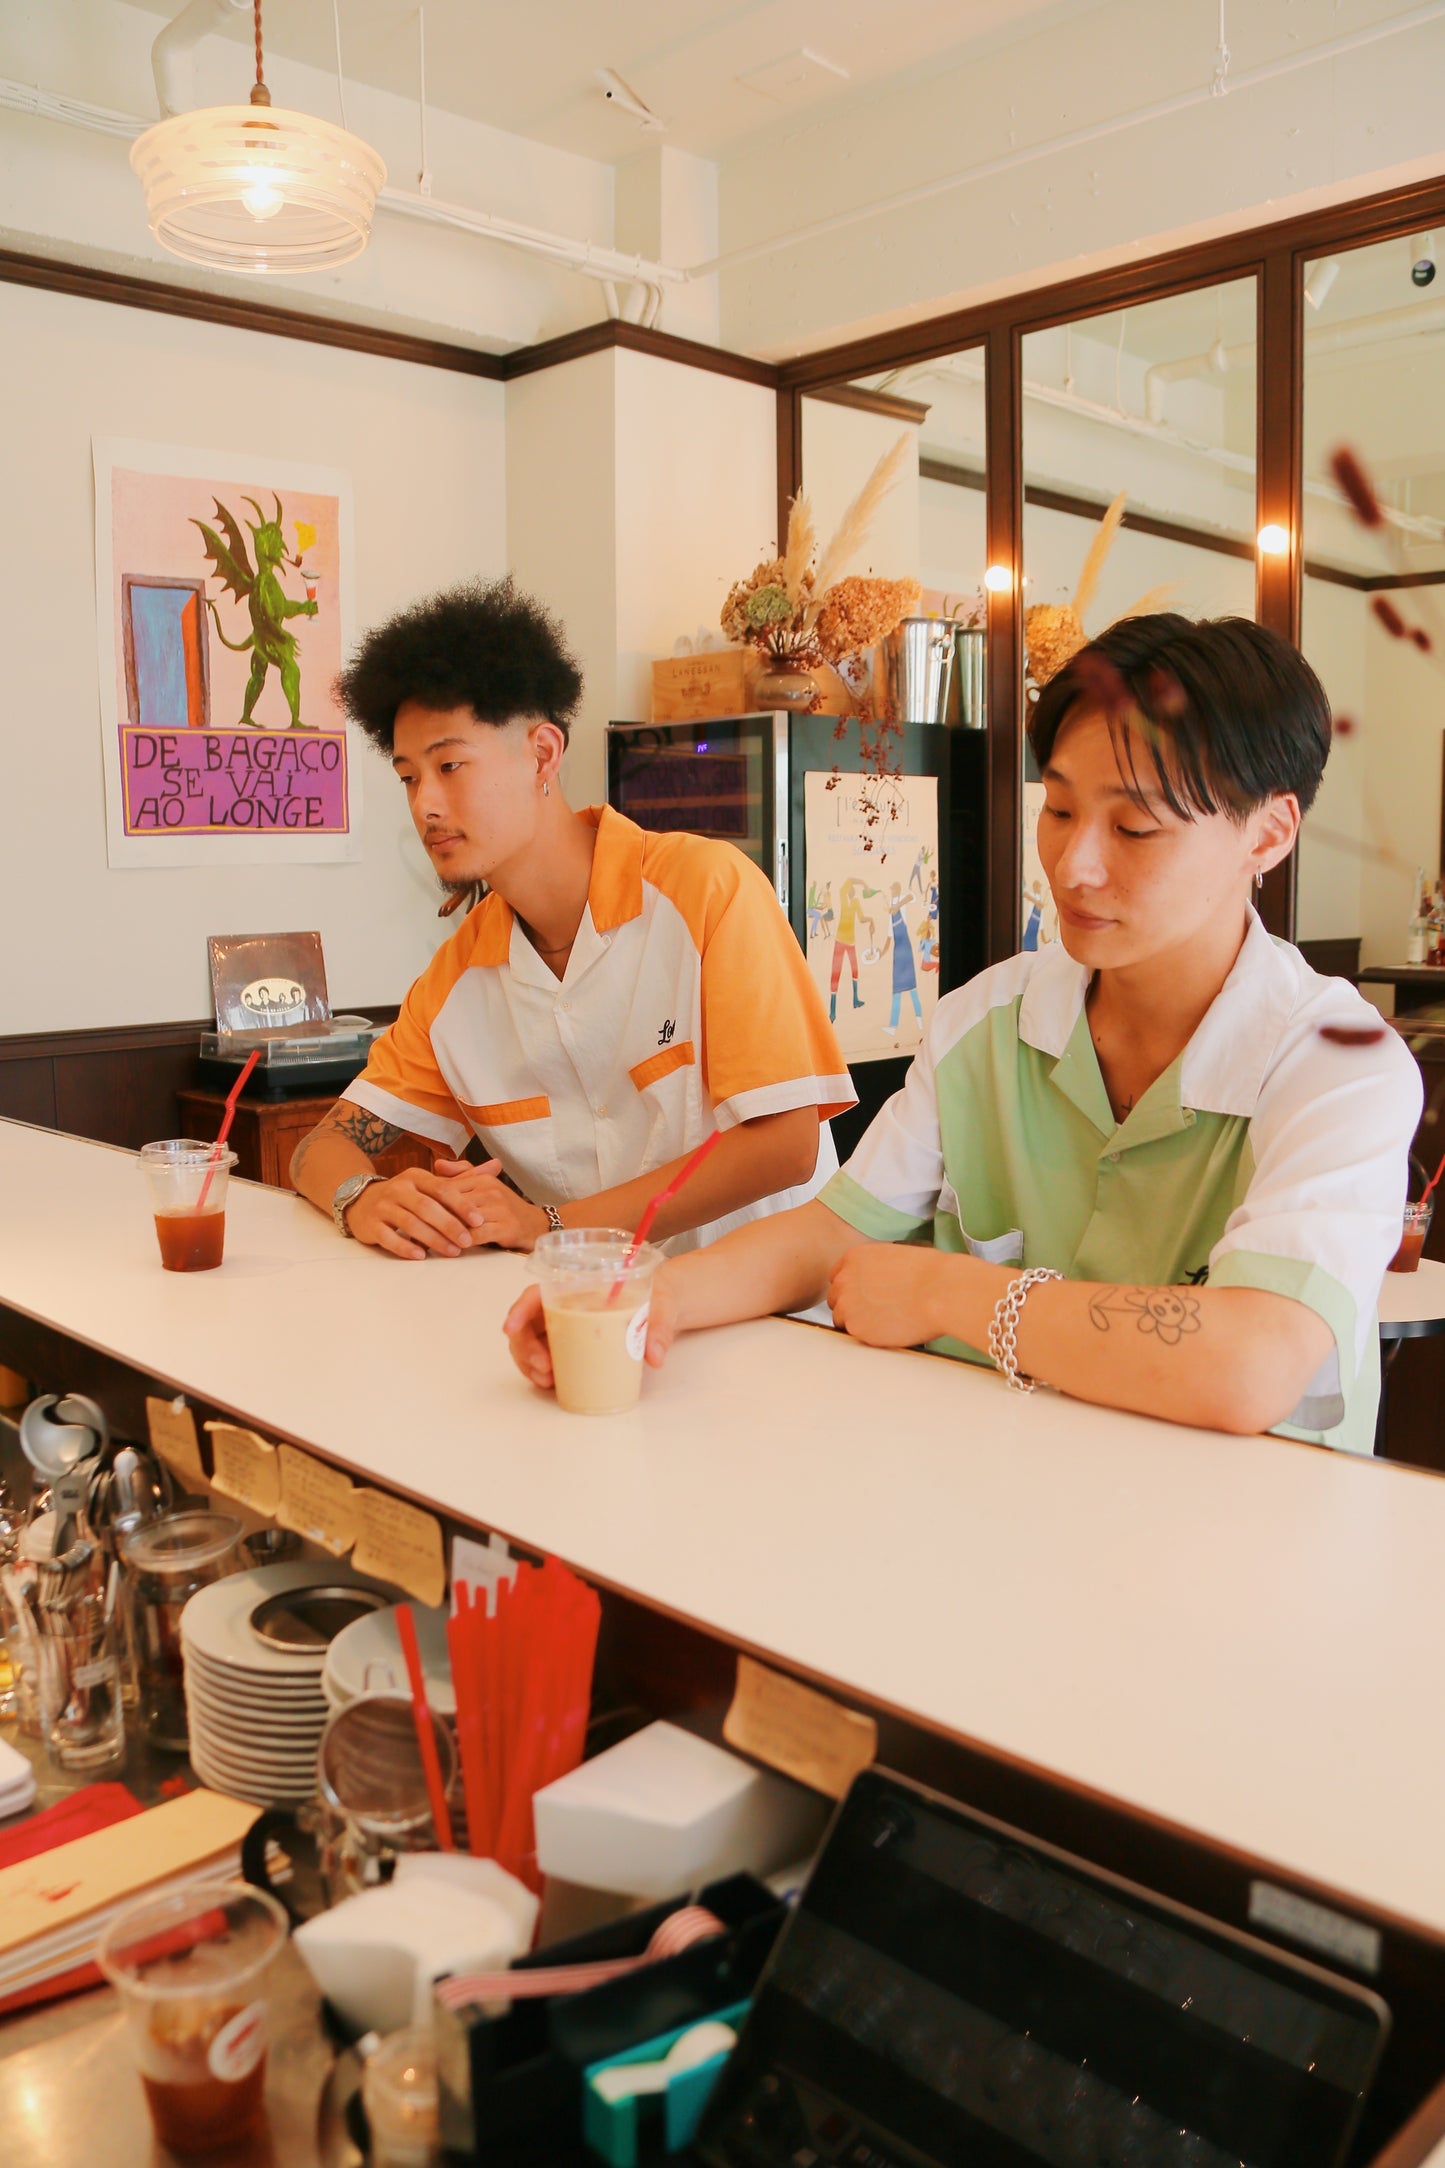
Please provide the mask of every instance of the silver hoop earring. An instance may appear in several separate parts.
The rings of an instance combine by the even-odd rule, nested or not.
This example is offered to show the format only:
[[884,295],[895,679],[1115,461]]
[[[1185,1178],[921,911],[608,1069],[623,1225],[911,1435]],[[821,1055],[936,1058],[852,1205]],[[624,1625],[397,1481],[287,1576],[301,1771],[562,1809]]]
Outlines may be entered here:
[[543,780],[541,788],[543,797],[549,796],[550,791],[550,785],[547,780]]
[[1262,889],[1264,881],[1264,875],[1262,871],[1257,871],[1254,878],[1254,883],[1256,890]]

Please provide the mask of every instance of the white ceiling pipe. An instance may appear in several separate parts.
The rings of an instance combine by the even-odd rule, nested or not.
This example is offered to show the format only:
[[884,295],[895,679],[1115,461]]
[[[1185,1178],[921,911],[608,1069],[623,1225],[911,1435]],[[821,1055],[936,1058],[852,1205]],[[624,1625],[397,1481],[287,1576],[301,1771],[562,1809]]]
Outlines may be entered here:
[[[1310,354],[1360,349],[1398,336],[1421,335],[1445,330],[1445,298],[1432,304],[1407,305],[1369,315],[1305,329],[1305,348]],[[1219,372],[1222,367],[1253,366],[1256,349],[1253,341],[1222,348],[1217,342],[1209,352],[1151,366],[1145,376],[1146,415],[1151,423],[1162,423],[1167,383]]]
[[[385,186],[377,197],[380,209],[450,227],[524,251],[603,284],[603,288],[643,288],[643,301],[655,325],[666,285],[688,283],[689,274],[677,268],[461,206]],[[0,106],[103,134],[134,140],[151,122],[0,77]],[[609,303],[609,313],[621,314]]]
[[160,110],[163,119],[192,109],[195,104],[193,55],[197,46],[219,24],[235,14],[251,12],[251,0],[191,0],[157,36],[152,45],[152,64]]

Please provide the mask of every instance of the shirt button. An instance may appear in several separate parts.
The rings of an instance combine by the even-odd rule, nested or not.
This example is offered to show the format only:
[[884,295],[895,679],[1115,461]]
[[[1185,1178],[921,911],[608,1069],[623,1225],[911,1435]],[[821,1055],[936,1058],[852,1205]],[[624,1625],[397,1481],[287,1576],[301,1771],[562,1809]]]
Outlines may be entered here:
[[1106,1157],[1108,1165],[1112,1166],[1118,1164],[1120,1157],[1119,1152],[1110,1152]]

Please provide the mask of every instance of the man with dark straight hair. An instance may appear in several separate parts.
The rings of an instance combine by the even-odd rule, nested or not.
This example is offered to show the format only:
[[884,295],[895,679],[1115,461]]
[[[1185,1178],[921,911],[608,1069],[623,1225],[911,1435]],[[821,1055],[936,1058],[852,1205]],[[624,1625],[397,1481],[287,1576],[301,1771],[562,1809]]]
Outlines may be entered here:
[[[1040,1381],[1085,1399],[1222,1431],[1268,1430],[1368,1454],[1378,1398],[1376,1307],[1383,1274],[1400,1238],[1409,1148],[1422,1102],[1421,1076],[1403,1043],[1348,983],[1316,976],[1296,949],[1269,937],[1250,893],[1291,853],[1331,740],[1326,695],[1302,657],[1277,636],[1241,619],[1199,624],[1161,613],[1123,622],[1080,651],[1042,692],[1028,726],[1046,790],[1038,847],[1059,917],[1059,942],[1016,956],[941,999],[904,1085],[818,1200],[664,1269],[654,1289],[647,1358],[658,1364],[676,1331],[807,1305],[826,1291],[836,1323],[862,1341],[992,1362],[1020,1390]],[[552,1372],[535,1289],[507,1320],[519,1366],[542,1387]]]

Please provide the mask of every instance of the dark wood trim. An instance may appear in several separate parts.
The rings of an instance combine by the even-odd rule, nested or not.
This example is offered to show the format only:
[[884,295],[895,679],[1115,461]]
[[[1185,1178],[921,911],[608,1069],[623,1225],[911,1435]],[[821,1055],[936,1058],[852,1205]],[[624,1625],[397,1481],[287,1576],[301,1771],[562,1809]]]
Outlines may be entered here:
[[[1256,618],[1298,648],[1300,636],[1303,481],[1303,263],[1291,246],[1279,246],[1266,255],[1257,287],[1258,334],[1256,449],[1258,525],[1280,524],[1290,538],[1288,551],[1277,556],[1258,552],[1256,571]],[[1292,939],[1296,918],[1298,849],[1266,875],[1259,901],[1260,914],[1269,932]]]
[[[78,1055],[117,1054],[181,1046],[195,1049],[201,1035],[215,1029],[213,1016],[201,1019],[63,1030],[57,1032],[0,1035],[0,1062],[38,1058],[67,1059]],[[375,1021],[393,1021],[398,1012],[397,1003],[348,1003],[346,1013],[364,1015]]]
[[1445,2134],[1445,2082],[1430,2093],[1420,2107],[1371,2164],[1369,2168],[1425,2168]]
[[780,555],[785,550],[791,503],[802,486],[802,423],[801,398],[798,393],[780,388],[776,395],[777,527],[776,546]]
[[[1126,509],[1121,522],[1126,528],[1252,562],[1257,552],[1247,540],[1222,535],[1215,531]],[[1302,571],[1317,578],[1366,593],[1387,585],[1445,584],[1445,572],[1434,574],[1369,576],[1313,560],[1305,560]],[[1106,501],[1027,482],[1024,489],[1024,503],[1064,512],[1096,524],[1108,507]],[[932,457],[919,458],[919,477],[982,492],[987,490],[987,478],[983,469],[960,466]]]
[[264,303],[172,285],[167,282],[0,249],[0,283],[12,283],[233,328],[254,331],[500,381],[504,374],[502,357],[477,349]]
[[985,356],[985,444],[988,480],[986,503],[988,563],[1008,566],[1013,578],[1006,593],[987,592],[988,812],[988,888],[986,947],[989,962],[1009,957],[1018,948],[1021,871],[1022,741],[1023,693],[1022,650],[1022,560],[1023,496],[1020,338],[1018,332],[1000,324],[988,337]]
[[809,391],[808,396],[822,402],[851,408],[902,421],[907,424],[921,426],[931,409],[929,404],[851,384],[819,386]]
[[777,390],[780,372],[774,364],[700,342],[649,329],[618,319],[607,319],[545,342],[515,350],[501,358],[500,375],[507,381],[596,353],[617,349],[633,351]]
[[1267,255],[1330,253],[1445,222],[1445,179],[1434,178],[1308,214],[1284,218],[1193,245],[1029,290],[798,357],[781,365],[782,381],[810,391],[820,383],[839,382],[978,345],[1002,325],[1028,332],[1234,278],[1258,275]]

